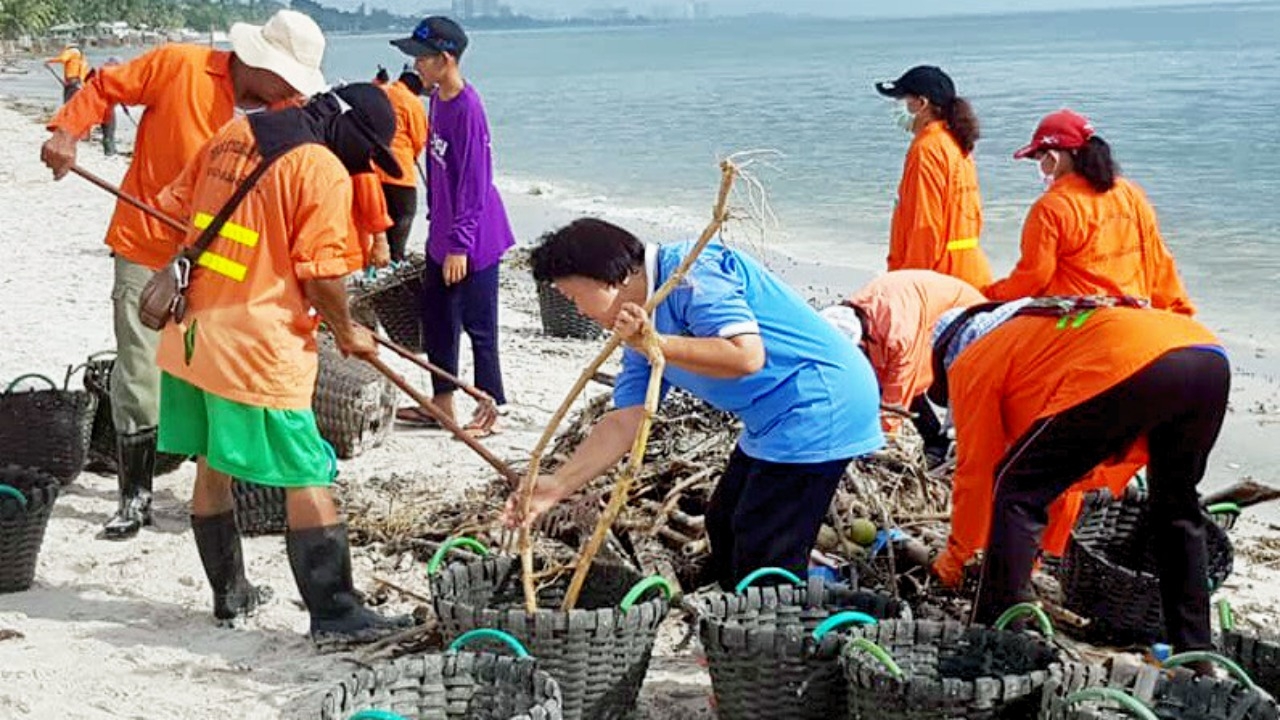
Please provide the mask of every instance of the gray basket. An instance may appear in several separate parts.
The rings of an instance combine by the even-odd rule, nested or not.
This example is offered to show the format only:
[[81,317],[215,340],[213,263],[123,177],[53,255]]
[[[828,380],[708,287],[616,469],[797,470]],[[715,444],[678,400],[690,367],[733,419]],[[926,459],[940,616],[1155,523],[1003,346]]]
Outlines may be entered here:
[[[115,351],[103,351],[91,355],[86,362],[83,381],[85,390],[97,398],[88,453],[89,471],[117,474],[117,435],[113,418],[110,385],[116,355]],[[153,476],[158,477],[174,472],[189,458],[185,455],[157,452]]]
[[368,325],[370,317],[375,317],[391,339],[414,352],[423,352],[422,305],[423,286],[422,278],[426,265],[426,257],[416,254],[408,259],[404,265],[364,286],[352,290],[350,294],[353,315]]
[[1222,633],[1217,643],[1222,654],[1241,665],[1252,677],[1255,683],[1274,696],[1280,696],[1280,637],[1272,636],[1261,636],[1234,630],[1229,630]]
[[816,575],[805,586],[789,585],[747,588],[741,593],[706,593],[688,601],[699,616],[699,634],[706,656],[716,702],[717,716],[723,720],[768,720],[787,718],[823,720],[847,715],[847,685],[840,671],[839,658],[842,643],[834,622],[862,622],[902,616],[906,606],[885,596],[826,584]]
[[[876,626],[858,629],[842,651],[842,663],[849,686],[849,718],[856,720],[948,720],[955,717],[970,720],[1024,720],[1034,718],[1042,700],[1042,690],[1049,680],[1062,675],[1059,651],[1039,636],[953,622],[888,620]],[[897,667],[895,668],[865,649],[865,640],[886,651]]]
[[[492,628],[504,631],[521,641],[560,685],[563,695],[565,720],[596,720],[634,717],[638,693],[646,673],[658,627],[667,615],[669,601],[661,595],[634,603],[628,610],[620,610],[619,603],[641,579],[640,574],[620,566],[596,563],[589,574],[577,608],[568,613],[553,609],[540,609],[530,616],[524,610],[518,558],[500,557],[450,565],[431,579],[432,595],[443,635],[449,640],[476,628]],[[558,608],[568,582],[547,587],[539,597],[539,607]]]
[[61,487],[60,480],[40,470],[9,465],[0,469],[0,593],[19,592],[28,589],[34,580],[38,558],[50,517]]
[[338,458],[349,459],[382,444],[390,434],[394,423],[396,392],[394,385],[371,366],[359,359],[343,357],[329,333],[320,333],[318,337],[319,367],[316,387],[312,405],[321,436],[331,444]]
[[600,325],[579,313],[575,305],[549,282],[538,282],[537,289],[539,308],[544,332],[554,337],[585,339],[589,340],[601,337],[605,332]]
[[561,720],[560,692],[557,684],[547,673],[537,670],[533,659],[518,659],[483,653],[430,654],[407,656],[363,667],[355,671],[326,693],[317,712],[309,712],[300,717],[322,720],[346,720],[360,710],[380,709],[393,712],[406,720]]
[[234,507],[234,516],[237,528],[243,536],[256,536],[282,534],[287,530],[286,491],[280,487],[269,486],[247,481],[237,478],[232,478],[232,492]]
[[1067,663],[1060,676],[1052,679],[1045,686],[1039,720],[1127,720],[1131,718],[1157,718],[1161,720],[1278,720],[1280,713],[1272,697],[1264,691],[1246,686],[1235,680],[1194,676],[1189,673],[1172,674],[1154,666],[1116,663],[1109,670],[1099,666]]

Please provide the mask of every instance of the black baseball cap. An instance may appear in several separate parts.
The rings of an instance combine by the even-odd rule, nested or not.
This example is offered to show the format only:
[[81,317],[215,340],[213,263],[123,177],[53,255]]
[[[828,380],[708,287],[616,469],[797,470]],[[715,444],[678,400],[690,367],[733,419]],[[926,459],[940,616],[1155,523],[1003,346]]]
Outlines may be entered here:
[[883,95],[893,98],[901,98],[908,95],[917,95],[925,98],[935,105],[941,106],[948,105],[957,98],[953,80],[937,66],[922,65],[911,68],[896,80],[875,83],[876,90]]
[[415,28],[411,36],[402,39],[392,40],[391,44],[406,54],[415,57],[447,53],[460,59],[468,44],[467,35],[460,25],[450,18],[442,16],[430,16],[421,21]]
[[333,89],[334,95],[340,99],[346,128],[354,129],[368,149],[374,164],[394,178],[400,178],[405,174],[389,148],[396,131],[395,113],[385,92],[371,83],[353,83]]

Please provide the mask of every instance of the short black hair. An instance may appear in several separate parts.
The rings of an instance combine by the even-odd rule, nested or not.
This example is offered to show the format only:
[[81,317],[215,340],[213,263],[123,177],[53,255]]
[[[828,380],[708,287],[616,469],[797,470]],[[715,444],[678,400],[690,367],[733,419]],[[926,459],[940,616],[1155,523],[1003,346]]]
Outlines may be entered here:
[[644,266],[644,244],[627,230],[597,218],[580,218],[561,228],[544,234],[531,254],[532,273],[537,282],[553,282],[562,278],[577,275],[613,285],[619,285]]

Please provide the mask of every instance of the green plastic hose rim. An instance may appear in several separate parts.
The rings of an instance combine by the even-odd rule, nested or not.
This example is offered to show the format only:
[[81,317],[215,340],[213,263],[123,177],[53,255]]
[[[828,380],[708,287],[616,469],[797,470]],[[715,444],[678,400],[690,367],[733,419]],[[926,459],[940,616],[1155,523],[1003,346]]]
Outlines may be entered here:
[[1257,688],[1252,679],[1242,667],[1233,661],[1219,654],[1205,651],[1189,651],[1172,656],[1165,660],[1162,665],[1166,668],[1172,668],[1181,666],[1191,662],[1207,661],[1226,669],[1230,675],[1236,679],[1239,683],[1252,690]]
[[870,655],[888,670],[895,679],[901,680],[905,679],[905,674],[889,653],[884,648],[867,638],[859,636],[852,639],[849,643],[849,647],[854,650],[865,652]]
[[487,556],[490,552],[484,544],[473,538],[465,536],[450,538],[441,544],[428,563],[426,571],[428,575],[434,575],[442,566],[449,551],[458,547],[465,547],[474,551],[483,556]]
[[619,604],[619,609],[624,613],[629,611],[646,593],[655,588],[659,588],[668,600],[673,596],[673,589],[670,583],[660,575],[653,575],[639,581],[631,587]]
[[798,586],[804,584],[802,580],[795,574],[785,569],[776,567],[766,567],[755,570],[742,579],[735,587],[735,594],[741,594],[757,580],[769,577],[781,577]]
[[1228,600],[1224,599],[1220,599],[1217,603],[1217,607],[1220,629],[1225,632],[1230,632],[1235,630],[1235,624],[1234,611]]
[[1007,609],[995,622],[992,626],[997,630],[1003,630],[1014,620],[1030,614],[1036,621],[1044,637],[1050,640],[1054,638],[1055,631],[1049,618],[1040,607],[1031,603],[1020,603]]
[[843,611],[830,616],[815,628],[812,634],[813,640],[821,642],[826,635],[835,630],[851,624],[856,624],[862,626],[875,625],[879,623],[877,619],[864,613],[855,611]]
[[4,391],[6,394],[12,392],[14,387],[24,380],[29,379],[39,379],[49,384],[51,390],[55,390],[59,389],[56,383],[47,376],[39,373],[27,373],[14,378],[8,385]]
[[481,628],[471,630],[457,637],[448,647],[448,652],[459,652],[470,642],[478,640],[497,640],[507,645],[519,659],[529,658],[530,654],[523,644],[515,637],[503,631],[489,628]]
[[25,495],[17,489],[11,486],[4,484],[0,484],[0,495],[7,495],[17,500],[25,511],[28,505],[28,501]]
[[1064,701],[1068,707],[1084,702],[1093,701],[1115,703],[1125,713],[1141,720],[1159,720],[1158,716],[1145,704],[1127,693],[1116,688],[1104,687],[1093,687],[1078,691],[1067,696]]
[[1241,506],[1233,502],[1221,502],[1206,507],[1205,510],[1209,515],[1230,514],[1239,516],[1242,512]]
[[348,720],[407,720],[405,717],[392,711],[380,709],[366,709],[349,716]]

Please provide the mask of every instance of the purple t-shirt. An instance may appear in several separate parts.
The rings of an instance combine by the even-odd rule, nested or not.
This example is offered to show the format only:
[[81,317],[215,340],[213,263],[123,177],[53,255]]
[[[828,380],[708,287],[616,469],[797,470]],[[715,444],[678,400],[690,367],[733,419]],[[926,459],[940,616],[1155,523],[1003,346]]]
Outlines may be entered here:
[[488,125],[480,95],[468,83],[457,97],[446,102],[433,93],[430,103],[429,181],[430,187],[430,221],[427,251],[432,260],[441,264],[447,254],[467,254],[470,271],[479,271],[496,264],[507,249],[514,244],[514,237],[500,196],[492,181],[492,160]]

